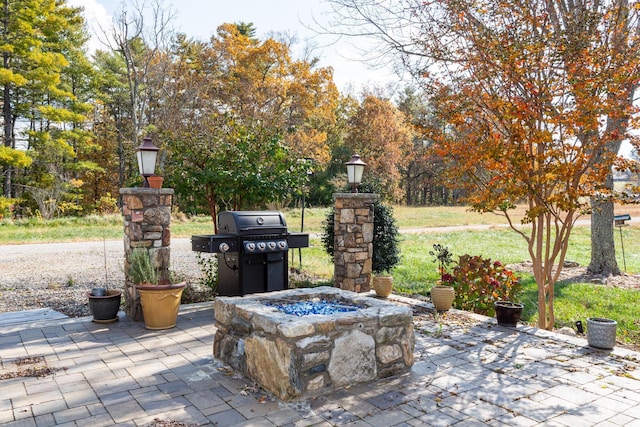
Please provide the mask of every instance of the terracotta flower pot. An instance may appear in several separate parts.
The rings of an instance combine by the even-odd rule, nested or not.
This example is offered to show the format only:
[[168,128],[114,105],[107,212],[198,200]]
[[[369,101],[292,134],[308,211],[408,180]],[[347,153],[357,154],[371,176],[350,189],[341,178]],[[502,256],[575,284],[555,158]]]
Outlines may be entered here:
[[434,306],[437,311],[446,311],[450,309],[455,298],[455,291],[452,286],[440,285],[435,285],[431,290],[431,299]]
[[146,328],[153,330],[167,329],[175,327],[181,300],[181,295],[186,285],[186,281],[181,283],[172,285],[137,285],[136,287],[140,295],[140,299]]
[[372,286],[378,296],[383,298],[387,298],[390,294],[392,290],[393,284],[393,280],[392,276],[373,276]]
[[157,189],[162,188],[163,180],[164,179],[162,176],[152,175],[153,176],[148,176],[147,179],[150,188],[154,188]]

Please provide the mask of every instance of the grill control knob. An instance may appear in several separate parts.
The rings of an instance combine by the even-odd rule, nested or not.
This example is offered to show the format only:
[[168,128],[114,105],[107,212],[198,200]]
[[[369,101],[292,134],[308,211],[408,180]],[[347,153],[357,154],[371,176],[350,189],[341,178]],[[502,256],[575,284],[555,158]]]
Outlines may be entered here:
[[258,245],[257,244],[259,250],[265,250],[266,248],[266,244],[263,242],[259,242]]
[[230,248],[228,244],[229,243],[223,242],[221,243],[220,243],[218,248],[221,253],[226,253]]
[[279,241],[278,243],[278,247],[282,250],[286,249],[286,245],[287,246],[285,241]]
[[268,241],[268,246],[270,250],[275,250],[276,248],[276,242],[270,241],[269,243]]
[[256,247],[255,243],[250,242],[252,243],[246,243],[246,250],[250,252],[251,252],[255,251]]

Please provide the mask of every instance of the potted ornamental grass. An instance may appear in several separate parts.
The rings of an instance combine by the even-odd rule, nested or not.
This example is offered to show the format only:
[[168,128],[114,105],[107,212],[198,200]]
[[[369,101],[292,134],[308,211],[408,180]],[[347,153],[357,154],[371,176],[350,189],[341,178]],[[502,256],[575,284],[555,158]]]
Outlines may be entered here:
[[128,278],[134,283],[139,294],[146,328],[154,330],[167,329],[175,327],[183,290],[186,285],[186,281],[171,285],[170,280],[162,279],[162,274],[153,257],[153,249],[149,250],[145,248],[133,248],[128,257]]

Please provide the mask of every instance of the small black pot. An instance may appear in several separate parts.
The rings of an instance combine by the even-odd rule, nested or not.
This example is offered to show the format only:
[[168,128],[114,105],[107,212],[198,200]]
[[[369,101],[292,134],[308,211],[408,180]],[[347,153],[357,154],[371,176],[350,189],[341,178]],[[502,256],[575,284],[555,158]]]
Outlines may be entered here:
[[516,327],[518,322],[521,318],[524,305],[520,303],[516,303],[508,301],[498,301],[494,303],[496,318],[499,325],[505,326]]
[[118,320],[118,313],[120,306],[122,292],[118,290],[108,290],[104,296],[94,296],[91,292],[87,293],[89,300],[89,307],[93,317],[93,322],[100,323],[111,323]]

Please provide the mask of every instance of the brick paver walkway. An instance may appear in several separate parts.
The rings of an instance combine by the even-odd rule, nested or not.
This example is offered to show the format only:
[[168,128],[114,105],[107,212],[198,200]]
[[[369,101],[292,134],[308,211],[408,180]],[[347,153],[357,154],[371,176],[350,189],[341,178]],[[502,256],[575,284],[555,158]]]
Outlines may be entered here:
[[89,318],[54,320],[40,323],[3,326],[0,333],[0,376],[18,372],[40,375],[35,377],[21,376],[0,380],[0,424],[4,426],[134,426],[153,425],[155,419],[179,421],[188,425],[249,426],[447,426],[451,425],[470,426],[640,426],[640,354],[620,348],[607,352],[587,348],[585,338],[566,337],[526,327],[514,329],[500,327],[485,318],[475,317],[470,321],[452,312],[441,324],[428,315],[417,314],[415,364],[410,373],[301,402],[289,403],[280,402],[212,359],[214,329],[211,304],[183,305],[176,329],[152,332],[121,315],[121,321],[106,325],[92,323]]

